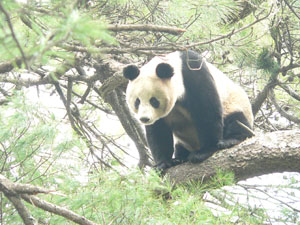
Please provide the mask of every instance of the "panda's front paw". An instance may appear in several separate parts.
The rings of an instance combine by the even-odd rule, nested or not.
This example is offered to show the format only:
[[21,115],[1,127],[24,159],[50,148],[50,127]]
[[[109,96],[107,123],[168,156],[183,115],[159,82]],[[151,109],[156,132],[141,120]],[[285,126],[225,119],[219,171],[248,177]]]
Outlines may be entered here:
[[173,166],[173,162],[171,161],[163,161],[165,162],[161,162],[157,164],[154,166],[155,170],[160,171],[158,172],[162,172],[169,168]]
[[176,159],[176,158],[169,161],[166,161],[159,163],[154,166],[154,169],[158,172],[162,174],[164,174],[166,170],[167,169],[183,163],[187,161],[188,160],[184,160]]

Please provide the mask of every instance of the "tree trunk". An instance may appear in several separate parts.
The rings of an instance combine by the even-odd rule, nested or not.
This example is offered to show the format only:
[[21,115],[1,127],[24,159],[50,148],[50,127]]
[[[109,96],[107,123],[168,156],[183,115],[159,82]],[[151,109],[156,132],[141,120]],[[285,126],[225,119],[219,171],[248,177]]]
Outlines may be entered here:
[[200,180],[204,182],[216,174],[217,169],[234,172],[236,181],[238,181],[264,174],[287,171],[292,172],[300,172],[300,130],[290,130],[288,131],[278,131],[270,133],[257,135],[232,148],[224,150],[218,152],[208,159],[199,164],[185,163],[171,168],[167,170],[167,174],[174,183],[184,183],[193,180]]

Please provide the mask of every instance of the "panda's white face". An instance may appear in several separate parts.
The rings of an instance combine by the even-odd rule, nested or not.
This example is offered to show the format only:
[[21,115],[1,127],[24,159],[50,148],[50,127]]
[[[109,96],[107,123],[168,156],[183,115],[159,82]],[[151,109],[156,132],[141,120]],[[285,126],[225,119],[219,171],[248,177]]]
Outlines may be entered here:
[[124,76],[130,80],[126,92],[126,99],[131,111],[135,113],[137,119],[145,125],[150,125],[158,120],[167,116],[173,108],[178,98],[184,95],[184,88],[181,71],[181,60],[178,52],[174,52],[163,57],[156,57],[139,69],[135,66],[131,65],[123,69]]
[[127,98],[127,102],[130,108],[135,114],[136,116],[143,124],[148,125],[152,124],[159,119],[164,117],[168,115],[174,106],[177,99],[171,94],[174,90],[170,84],[170,80],[163,80],[159,78],[151,77],[144,78],[140,77],[135,80],[130,82],[128,86],[126,94]]

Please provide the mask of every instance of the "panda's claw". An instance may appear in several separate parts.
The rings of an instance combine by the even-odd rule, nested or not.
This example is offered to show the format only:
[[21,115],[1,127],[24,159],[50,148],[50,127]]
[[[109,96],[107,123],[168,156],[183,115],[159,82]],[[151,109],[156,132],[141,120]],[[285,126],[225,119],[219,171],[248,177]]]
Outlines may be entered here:
[[165,171],[165,170],[169,168],[183,163],[185,161],[181,160],[174,158],[176,159],[169,160],[171,161],[166,161],[159,163],[154,166],[155,170],[161,173]]

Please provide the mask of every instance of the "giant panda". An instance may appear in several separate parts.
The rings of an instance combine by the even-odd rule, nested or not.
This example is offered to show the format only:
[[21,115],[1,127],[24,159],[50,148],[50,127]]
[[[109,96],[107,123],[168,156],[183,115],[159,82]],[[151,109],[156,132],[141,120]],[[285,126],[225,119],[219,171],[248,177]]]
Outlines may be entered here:
[[244,90],[232,81],[219,70],[195,52],[189,51],[178,51],[161,56],[157,56],[140,68],[134,65],[128,65],[123,70],[123,76],[129,80],[126,92],[126,100],[129,107],[136,117],[145,127],[147,141],[158,170],[164,170],[179,163],[187,161],[196,163],[205,160],[217,150],[231,147],[252,136],[253,116],[250,102]]

